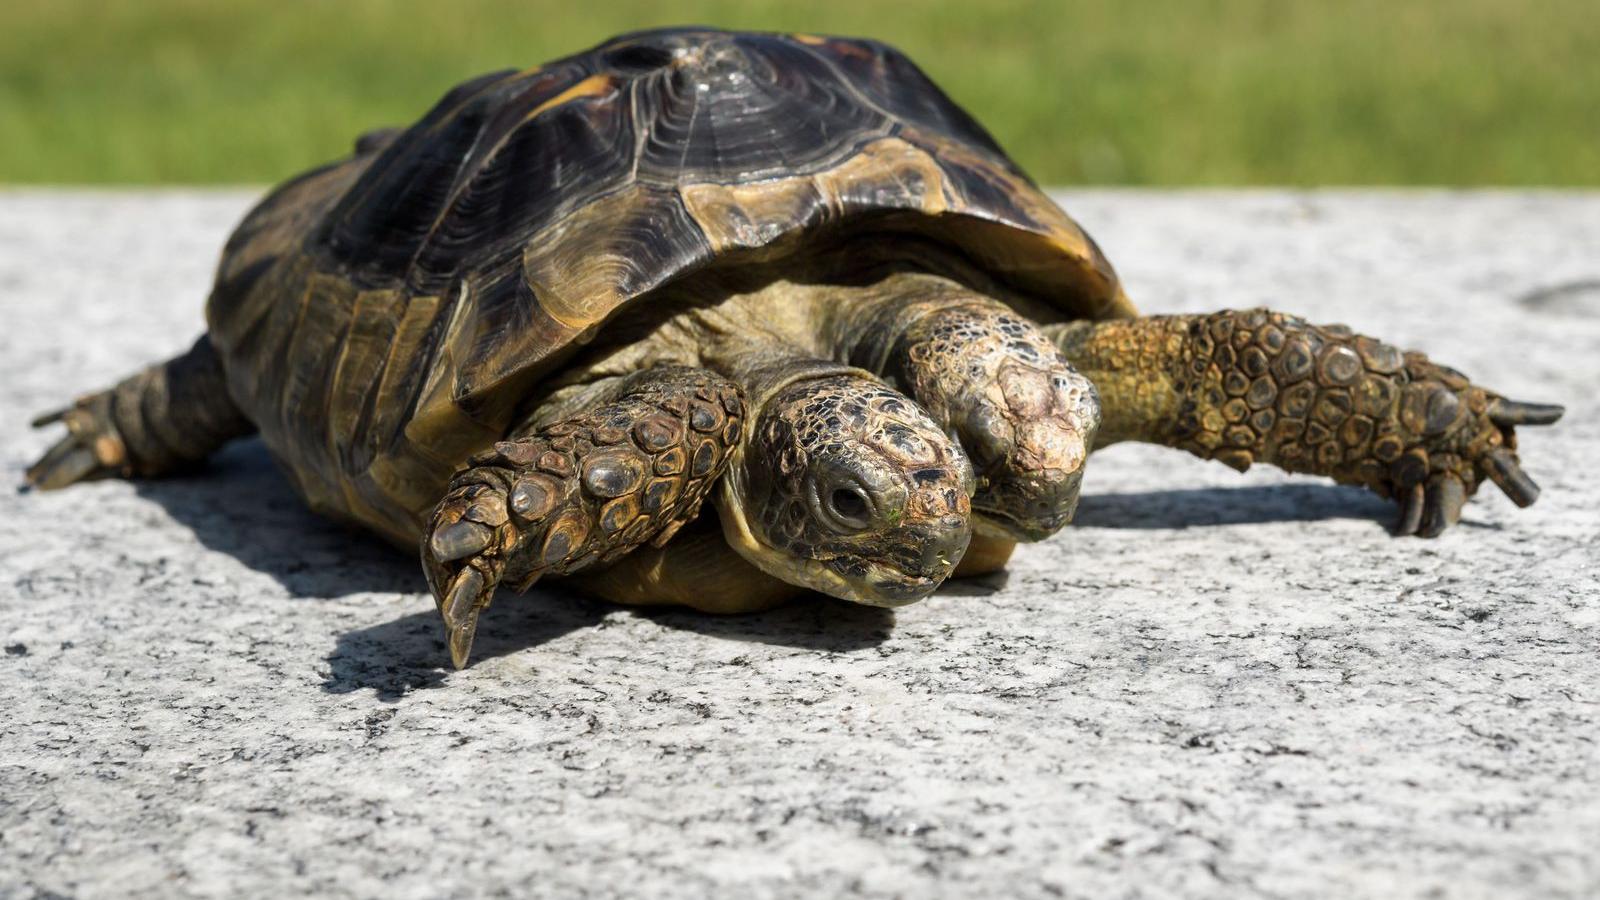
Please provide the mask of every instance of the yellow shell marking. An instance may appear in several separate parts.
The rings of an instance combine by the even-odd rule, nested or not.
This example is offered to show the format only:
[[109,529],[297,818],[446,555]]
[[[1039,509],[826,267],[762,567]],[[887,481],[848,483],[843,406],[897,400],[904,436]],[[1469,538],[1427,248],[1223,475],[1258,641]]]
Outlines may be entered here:
[[578,99],[602,96],[613,90],[614,84],[612,77],[604,74],[597,74],[581,81],[554,97],[542,103],[529,112],[524,120],[530,120],[550,109]]
[[[548,316],[579,333],[607,317],[624,299],[618,290],[640,266],[620,244],[619,223],[649,222],[656,217],[651,214],[670,205],[670,195],[663,189],[636,184],[592,202],[580,213],[570,214],[528,241],[523,258],[524,275]],[[663,219],[660,227],[669,227],[669,223]]]
[[[812,209],[820,210],[820,223],[841,220],[853,204],[848,195],[865,184],[878,186],[873,204],[920,211],[934,216],[948,209],[943,170],[925,152],[895,137],[876,140],[839,166],[812,174],[738,185],[702,184],[686,185],[682,190],[685,206],[704,233],[714,251],[762,247],[793,231],[795,222]],[[898,196],[884,196],[894,190]]]

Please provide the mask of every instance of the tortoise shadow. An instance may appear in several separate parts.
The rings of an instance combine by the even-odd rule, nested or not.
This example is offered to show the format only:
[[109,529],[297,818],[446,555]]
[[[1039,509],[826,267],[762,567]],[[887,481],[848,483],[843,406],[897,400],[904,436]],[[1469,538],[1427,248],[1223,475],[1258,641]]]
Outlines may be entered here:
[[1199,527],[1347,519],[1368,520],[1385,527],[1397,516],[1394,504],[1362,488],[1323,483],[1288,483],[1282,484],[1085,494],[1073,522],[1074,527],[1165,530]]
[[[551,589],[505,599],[490,608],[480,620],[472,654],[474,663],[531,649],[576,631],[597,626],[611,616],[636,616],[667,627],[731,641],[760,643],[828,653],[845,653],[875,647],[887,639],[893,629],[893,612],[812,595],[767,612],[729,616],[717,616],[676,609],[649,610],[622,607]],[[429,610],[342,634],[326,660],[329,668],[322,687],[328,693],[343,694],[370,688],[381,701],[396,702],[412,691],[441,687],[452,673],[437,614]]]
[[193,474],[132,482],[137,494],[160,505],[173,520],[189,528],[205,548],[232,557],[253,570],[270,576],[296,598],[333,598],[368,592],[418,593],[422,574],[414,554],[408,554],[369,533],[317,515],[304,505],[259,439],[231,443]]
[[[294,598],[306,600],[336,598],[368,593],[414,597],[416,610],[389,621],[344,633],[328,657],[329,670],[323,688],[333,694],[371,688],[381,699],[396,700],[408,692],[442,685],[449,673],[448,654],[415,557],[363,531],[328,520],[307,509],[258,439],[231,444],[193,475],[132,482],[137,493],[161,506],[172,519],[190,529],[203,546],[273,578]],[[737,616],[713,616],[680,609],[631,609],[593,600],[559,586],[503,598],[482,616],[474,647],[474,661],[534,648],[569,633],[601,623],[610,614],[637,615],[670,627],[719,638],[831,652],[846,652],[875,646],[888,638],[893,626],[893,612],[812,595],[768,612]]]
[[[318,516],[305,507],[258,439],[234,443],[215,456],[206,469],[189,476],[132,482],[138,494],[161,505],[172,519],[190,528],[203,545],[276,579],[292,596],[308,598],[340,597],[365,592],[420,593],[420,570],[413,555],[397,549],[367,532]],[[1076,527],[1120,529],[1160,529],[1362,518],[1385,525],[1396,516],[1393,504],[1363,489],[1324,483],[1273,484],[1085,494],[1073,522]],[[990,576],[965,582],[973,592],[989,593],[1005,584]]]
[[[393,703],[413,691],[442,687],[452,672],[438,614],[430,608],[339,635],[334,648],[325,659],[328,670],[321,689],[330,694],[347,694],[370,688],[379,700]],[[554,592],[532,592],[522,597],[505,598],[482,614],[473,648],[474,663],[534,648],[567,634],[599,624],[607,612],[599,604]]]
[[[393,703],[413,691],[442,686],[449,678],[448,654],[414,557],[362,531],[321,518],[305,507],[258,440],[235,443],[216,456],[207,469],[192,476],[135,482],[136,493],[161,505],[171,518],[191,529],[202,544],[278,581],[295,599],[322,599],[369,593],[415,597],[417,609],[388,621],[342,633],[330,655],[323,689],[332,694],[371,689],[379,699]],[[479,661],[532,649],[616,615],[637,616],[673,629],[697,632],[714,638],[839,653],[875,648],[889,637],[894,625],[894,611],[811,595],[764,613],[719,617],[682,609],[617,607],[554,586],[497,602],[480,621],[473,657]],[[1085,495],[1074,523],[1081,528],[1160,529],[1349,518],[1385,522],[1394,516],[1391,504],[1363,490],[1324,484],[1283,484]],[[940,592],[960,596],[987,596],[1004,589],[1008,576],[1003,572],[948,583]]]
[[725,640],[772,645],[828,653],[841,653],[873,648],[887,640],[894,628],[894,610],[847,602],[819,594],[806,594],[775,608],[760,612],[729,615],[710,614],[679,607],[607,607],[678,630],[692,631],[711,637]]

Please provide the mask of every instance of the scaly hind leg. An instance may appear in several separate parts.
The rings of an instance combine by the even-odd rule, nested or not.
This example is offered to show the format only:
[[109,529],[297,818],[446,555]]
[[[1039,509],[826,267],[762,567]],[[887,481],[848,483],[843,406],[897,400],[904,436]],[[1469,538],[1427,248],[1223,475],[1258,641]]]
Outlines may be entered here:
[[109,389],[81,397],[70,407],[39,417],[32,423],[36,428],[64,422],[69,432],[26,472],[26,484],[42,489],[57,489],[82,480],[109,476],[148,477],[176,472],[200,462],[231,439],[252,433],[256,429],[230,399],[221,363],[208,337],[202,336],[187,353],[148,368]]
[[478,617],[502,581],[521,591],[546,575],[566,575],[617,559],[649,541],[662,544],[699,510],[709,488],[727,467],[730,452],[743,437],[744,401],[738,385],[705,369],[663,366],[636,373],[603,390],[569,416],[480,454],[458,473],[433,515],[421,548],[424,568],[446,627],[453,662],[458,669],[467,663]]
[[1096,382],[1105,408],[1099,446],[1121,440],[1139,440],[1175,446],[1243,471],[1255,462],[1271,463],[1289,471],[1329,476],[1342,483],[1362,485],[1401,504],[1397,533],[1433,537],[1458,521],[1464,503],[1484,479],[1492,481],[1520,506],[1531,505],[1540,492],[1519,465],[1515,427],[1553,424],[1562,414],[1562,407],[1511,401],[1417,352],[1407,352],[1339,326],[1315,326],[1297,317],[1261,309],[1107,322],[1074,322],[1047,328],[1067,358]]

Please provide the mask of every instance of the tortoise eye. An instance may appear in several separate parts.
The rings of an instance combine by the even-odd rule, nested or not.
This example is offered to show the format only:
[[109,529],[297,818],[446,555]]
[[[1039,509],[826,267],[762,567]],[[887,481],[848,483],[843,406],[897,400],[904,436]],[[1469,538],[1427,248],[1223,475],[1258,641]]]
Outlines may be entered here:
[[832,512],[842,523],[855,527],[865,527],[870,507],[866,498],[859,490],[848,488],[837,488],[830,494],[829,503]]

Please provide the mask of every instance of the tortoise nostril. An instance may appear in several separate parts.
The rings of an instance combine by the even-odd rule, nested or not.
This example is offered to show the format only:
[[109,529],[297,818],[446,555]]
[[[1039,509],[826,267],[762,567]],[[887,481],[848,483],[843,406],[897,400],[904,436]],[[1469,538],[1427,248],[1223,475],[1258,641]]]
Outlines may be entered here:
[[958,516],[947,516],[938,522],[942,527],[931,534],[922,546],[919,558],[921,572],[933,577],[944,578],[959,561],[964,554],[970,540],[970,532],[966,520]]

